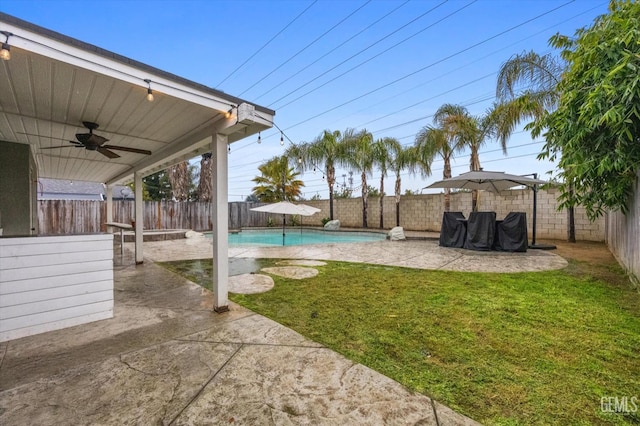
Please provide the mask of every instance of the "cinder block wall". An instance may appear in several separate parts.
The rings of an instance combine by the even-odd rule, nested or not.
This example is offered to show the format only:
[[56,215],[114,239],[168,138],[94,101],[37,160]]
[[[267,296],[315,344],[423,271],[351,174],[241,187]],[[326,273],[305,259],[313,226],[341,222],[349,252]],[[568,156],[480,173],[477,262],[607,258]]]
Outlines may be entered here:
[[[423,194],[425,195],[402,196],[400,203],[400,225],[406,230],[430,231],[439,232],[444,208],[444,194]],[[538,239],[567,239],[568,214],[566,210],[558,211],[558,189],[552,188],[548,190],[539,190],[537,198],[537,228],[536,235]],[[498,219],[504,218],[510,211],[526,213],[530,236],[532,232],[533,202],[533,191],[526,189],[505,191],[497,194],[480,190],[478,200],[478,211],[495,211]],[[340,220],[343,227],[362,228],[362,198],[334,199],[334,218]],[[594,222],[590,222],[583,207],[578,207],[575,212],[576,239],[590,241],[604,241],[606,217],[601,218]],[[450,196],[450,211],[462,211],[467,218],[471,210],[471,192],[456,192]],[[329,200],[316,200],[303,203],[322,209],[321,213],[303,219],[303,224],[312,225],[322,225],[322,218],[329,218]],[[395,197],[384,197],[384,230],[396,226]],[[368,201],[368,228],[379,228],[379,197],[371,197]]]

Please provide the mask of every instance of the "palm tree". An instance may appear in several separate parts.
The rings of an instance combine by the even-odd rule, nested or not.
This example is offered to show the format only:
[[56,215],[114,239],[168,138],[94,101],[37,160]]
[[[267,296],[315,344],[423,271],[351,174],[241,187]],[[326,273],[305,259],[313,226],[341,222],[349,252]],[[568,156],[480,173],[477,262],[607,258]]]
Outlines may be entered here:
[[200,167],[200,175],[196,193],[198,201],[207,202],[212,201],[212,163],[211,159],[212,155],[210,151],[209,153],[202,154],[201,158]]
[[260,202],[265,202],[292,201],[300,197],[301,189],[304,185],[302,181],[297,179],[299,173],[294,171],[293,167],[289,167],[288,159],[285,155],[272,158],[258,167],[261,175],[251,180],[257,184],[252,190],[255,195]]
[[369,190],[366,177],[372,173],[374,162],[374,148],[373,137],[371,133],[365,130],[356,133],[351,129],[347,129],[344,136],[345,146],[347,150],[347,155],[342,158],[343,163],[361,172],[361,194],[363,209],[363,228],[368,228],[368,223],[367,219],[368,213],[368,196]]
[[[560,96],[558,85],[566,68],[566,64],[559,58],[550,54],[542,55],[529,51],[513,56],[501,66],[498,76],[496,88],[496,97],[502,104],[503,112],[501,117],[498,121],[500,125],[497,134],[503,144],[510,135],[515,127],[520,124],[523,120],[532,119],[538,122],[557,107]],[[570,207],[568,211],[568,242],[575,242],[575,231],[574,208]],[[535,129],[529,122],[524,129],[532,131],[532,136],[537,137],[540,133],[540,129]]]
[[189,196],[190,176],[188,162],[184,161],[173,166],[168,169],[168,176],[171,186],[174,199],[179,202],[188,200]]
[[[456,146],[459,151],[469,147],[470,153],[470,171],[476,171],[481,170],[481,166],[479,156],[479,150],[485,144],[488,139],[495,137],[498,131],[498,121],[504,115],[508,108],[495,103],[485,114],[479,117],[472,116],[465,107],[457,105],[445,104],[438,111],[434,117],[447,131],[451,135],[456,139]],[[477,192],[475,189],[472,193],[472,210],[477,211]],[[506,153],[506,137],[502,144],[503,151]]]
[[[408,169],[410,174],[414,175],[418,164],[418,159],[416,147],[404,147],[394,138],[389,138],[390,169],[394,172],[396,178],[394,191],[395,203],[396,226],[400,226],[400,211],[401,189],[401,172],[406,169]],[[430,175],[430,165],[429,163],[428,172]]]
[[386,137],[381,139],[377,139],[373,147],[374,162],[378,167],[381,173],[380,182],[380,196],[379,200],[380,220],[379,228],[384,228],[384,180],[389,169],[392,169],[396,174],[396,226],[399,226],[398,206],[399,204],[399,190],[400,170],[397,170],[397,163],[402,160],[401,155],[403,151],[402,147],[396,138]]
[[[511,113],[505,117],[505,124],[510,124],[512,129],[524,119],[538,119],[556,108],[560,94],[557,88],[566,65],[556,57],[550,54],[542,55],[531,51],[513,56],[500,67],[496,88],[496,98],[501,102],[506,104],[511,103],[512,108]],[[508,137],[507,132],[503,135]]]
[[[451,168],[451,159],[455,151],[459,149],[460,140],[455,133],[456,129],[453,121],[453,117],[458,117],[463,114],[462,107],[451,104],[445,104],[438,109],[434,115],[434,122],[435,126],[425,126],[416,136],[414,146],[415,152],[413,155],[415,162],[424,178],[431,174],[431,164],[436,156],[440,156],[444,160],[443,179],[447,179],[452,177]],[[450,189],[445,188],[445,200],[444,204],[445,211],[450,211]]]
[[330,219],[333,220],[334,216],[333,202],[334,198],[334,186],[336,181],[335,170],[335,166],[341,164],[344,157],[344,151],[343,136],[341,132],[337,130],[336,131],[324,130],[314,141],[307,143],[295,144],[288,148],[285,155],[297,163],[299,171],[309,170],[319,168],[319,164],[324,164],[324,172],[329,190],[329,209]]

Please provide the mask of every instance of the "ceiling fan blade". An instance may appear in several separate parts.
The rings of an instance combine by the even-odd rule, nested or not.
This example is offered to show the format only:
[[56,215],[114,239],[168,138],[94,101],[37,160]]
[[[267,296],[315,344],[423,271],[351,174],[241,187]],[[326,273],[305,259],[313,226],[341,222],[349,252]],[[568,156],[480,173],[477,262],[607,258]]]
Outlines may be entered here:
[[42,147],[39,149],[43,150],[61,148],[66,148],[71,147],[82,148],[86,147],[84,145],[78,142],[74,141],[68,141],[68,142],[73,145],[67,145],[48,147]]
[[83,147],[82,146],[81,144],[76,146],[74,145],[64,145],[60,146],[44,147],[38,148],[41,150],[47,150],[61,148],[79,147]]
[[103,147],[97,147],[97,151],[102,154],[111,159],[120,157],[119,155]]
[[111,145],[104,145],[103,148],[105,148],[124,151],[135,153],[143,154],[147,155],[151,155],[152,153],[151,151],[147,150],[119,146]]
[[67,141],[68,139],[41,135],[27,133],[21,132],[16,132],[16,134],[20,134],[24,135],[29,136],[44,138],[52,139],[56,140]]

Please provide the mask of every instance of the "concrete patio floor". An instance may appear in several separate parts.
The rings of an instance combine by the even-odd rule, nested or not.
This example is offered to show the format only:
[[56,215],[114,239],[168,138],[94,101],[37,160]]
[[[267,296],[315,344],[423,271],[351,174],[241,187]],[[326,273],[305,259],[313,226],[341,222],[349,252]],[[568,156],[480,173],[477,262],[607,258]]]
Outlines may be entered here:
[[[208,257],[212,240],[195,239],[145,243],[145,263],[135,267],[130,244],[121,257],[119,247],[115,246],[115,318],[0,343],[0,425],[62,424],[322,424],[392,424],[469,425],[477,423],[425,396],[408,390],[398,383],[362,365],[357,364],[279,324],[232,303],[227,314],[212,313],[212,293],[156,265],[154,261]],[[470,253],[437,247],[437,242],[414,241],[258,249],[230,249],[230,259],[255,256],[357,261],[424,268],[467,270],[474,268],[485,270],[487,263],[501,264],[505,271],[563,267],[567,262],[552,253],[533,251],[518,254],[494,253]]]

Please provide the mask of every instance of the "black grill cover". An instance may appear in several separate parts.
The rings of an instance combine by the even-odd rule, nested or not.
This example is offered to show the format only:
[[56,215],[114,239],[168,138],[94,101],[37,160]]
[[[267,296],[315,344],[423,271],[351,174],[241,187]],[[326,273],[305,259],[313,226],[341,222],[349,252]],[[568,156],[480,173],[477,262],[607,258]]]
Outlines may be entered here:
[[513,252],[526,252],[528,245],[528,238],[526,217],[526,213],[522,212],[510,212],[501,223],[498,224],[496,228],[496,234],[495,249],[497,250]]
[[464,249],[479,250],[492,250],[495,235],[496,212],[471,212],[467,224],[467,235],[464,244]]
[[439,245],[443,247],[452,247],[461,248],[463,247],[466,233],[466,223],[457,219],[465,219],[465,218],[462,212],[444,212],[442,222],[439,241]]

